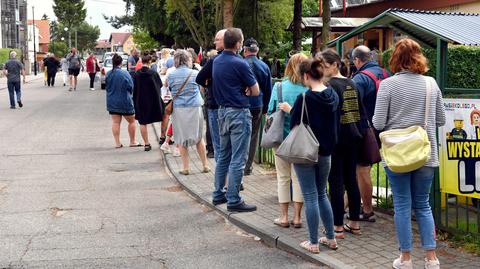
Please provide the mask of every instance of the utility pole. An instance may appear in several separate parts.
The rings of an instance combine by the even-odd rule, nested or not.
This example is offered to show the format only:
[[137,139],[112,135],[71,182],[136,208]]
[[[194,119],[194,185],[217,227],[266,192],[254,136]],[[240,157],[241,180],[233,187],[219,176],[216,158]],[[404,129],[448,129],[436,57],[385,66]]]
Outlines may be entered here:
[[32,6],[32,16],[33,20],[32,21],[33,34],[33,38],[34,56],[34,74],[36,77],[37,73],[37,63],[36,50],[36,46],[35,29],[35,21],[34,10],[34,6]]

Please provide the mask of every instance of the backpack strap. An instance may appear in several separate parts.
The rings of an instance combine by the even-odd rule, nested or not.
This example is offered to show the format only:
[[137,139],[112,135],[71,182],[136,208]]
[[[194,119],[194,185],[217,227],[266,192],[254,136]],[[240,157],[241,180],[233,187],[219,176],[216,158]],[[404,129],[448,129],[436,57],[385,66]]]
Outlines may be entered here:
[[381,80],[386,79],[388,76],[388,74],[386,70],[382,68],[381,71],[382,69],[383,78],[381,79],[377,77],[374,73],[368,70],[363,70],[358,73],[361,73],[367,75],[369,78],[373,80],[376,86],[376,91],[377,93],[379,89],[379,85],[381,81]]

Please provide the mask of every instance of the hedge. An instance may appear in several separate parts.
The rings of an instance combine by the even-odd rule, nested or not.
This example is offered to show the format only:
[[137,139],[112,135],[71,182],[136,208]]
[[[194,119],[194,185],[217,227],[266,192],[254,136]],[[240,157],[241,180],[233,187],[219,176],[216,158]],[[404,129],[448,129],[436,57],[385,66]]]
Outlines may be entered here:
[[[446,84],[448,88],[455,88],[480,89],[480,47],[468,46],[449,46],[448,51],[448,57],[447,80]],[[422,49],[429,62],[429,72],[426,74],[435,78],[436,72],[436,49]],[[387,49],[382,56],[382,63],[385,68],[389,70],[389,60],[392,53],[392,49]]]
[[12,50],[15,50],[17,53],[17,59],[21,59],[21,50],[17,49],[4,48],[0,48],[0,66],[3,66],[9,58],[9,55]]

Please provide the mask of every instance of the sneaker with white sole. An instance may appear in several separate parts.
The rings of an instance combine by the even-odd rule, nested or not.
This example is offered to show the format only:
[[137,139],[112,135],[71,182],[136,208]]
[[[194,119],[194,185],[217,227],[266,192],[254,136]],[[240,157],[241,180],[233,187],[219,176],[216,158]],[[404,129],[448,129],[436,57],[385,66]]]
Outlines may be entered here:
[[94,88],[90,88],[91,91],[94,91],[96,89]]
[[173,157],[180,157],[181,155],[179,150],[176,146],[173,153]]
[[170,147],[168,143],[166,142],[165,142],[161,145],[160,149],[166,153],[170,153]]
[[392,266],[393,266],[394,269],[412,269],[413,267],[412,260],[406,261],[402,261],[400,256],[399,258],[395,259]]
[[427,260],[427,258],[425,258],[425,264],[424,268],[427,269],[440,269],[440,263],[438,259],[432,260]]

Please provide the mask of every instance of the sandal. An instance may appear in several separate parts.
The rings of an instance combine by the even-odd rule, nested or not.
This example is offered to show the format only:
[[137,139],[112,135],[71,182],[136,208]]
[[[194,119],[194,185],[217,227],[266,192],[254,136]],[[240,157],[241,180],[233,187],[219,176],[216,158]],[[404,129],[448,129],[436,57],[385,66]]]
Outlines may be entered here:
[[[334,230],[334,234],[336,239],[345,239],[344,232],[344,230],[338,231],[339,230]],[[327,230],[323,229],[322,233],[326,235],[326,231]]]
[[185,175],[189,175],[189,170],[181,170],[183,171],[179,171],[179,174]]
[[369,213],[363,213],[359,215],[359,221],[374,222],[376,221],[374,212],[373,211]]
[[279,226],[283,228],[288,228],[290,227],[290,223],[286,222],[288,223],[280,222],[280,219],[278,218],[276,219],[275,219],[273,223],[278,226]]
[[138,143],[136,144],[132,144],[128,146],[130,147],[139,147],[144,146],[142,144]]
[[301,247],[306,250],[314,254],[316,254],[320,253],[319,246],[319,244],[313,244],[309,241],[305,241],[301,243],[300,242],[300,247]]
[[150,151],[152,148],[150,144],[146,144],[144,147],[145,152],[146,151]]
[[211,169],[208,167],[204,167],[202,171],[202,173],[207,173],[211,172]]
[[349,224],[344,224],[344,231],[350,233],[354,235],[362,235],[361,229],[359,228],[353,228],[348,225]]
[[303,227],[302,223],[296,223],[292,220],[290,223],[294,228],[298,229]]
[[338,247],[337,243],[335,239],[327,239],[326,237],[322,237],[320,238],[319,239],[319,244],[321,244],[327,247],[332,250],[337,250],[338,248]]
[[117,149],[124,147],[123,146],[123,144],[119,144],[121,145],[114,147]]

